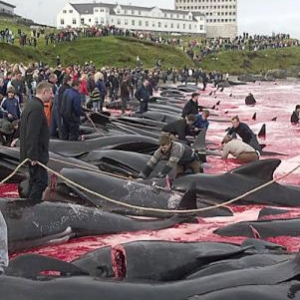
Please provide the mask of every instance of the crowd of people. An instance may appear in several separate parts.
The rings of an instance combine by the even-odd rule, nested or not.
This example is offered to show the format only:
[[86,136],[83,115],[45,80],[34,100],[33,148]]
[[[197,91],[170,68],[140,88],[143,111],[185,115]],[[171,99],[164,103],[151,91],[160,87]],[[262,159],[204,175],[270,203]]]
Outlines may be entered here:
[[180,37],[172,37],[158,33],[153,32],[135,31],[117,27],[114,25],[102,25],[78,28],[69,27],[56,31],[42,27],[33,28],[29,34],[20,29],[15,33],[8,28],[0,30],[0,42],[4,42],[14,44],[16,39],[19,41],[19,45],[23,46],[27,45],[37,47],[39,40],[43,39],[46,46],[58,44],[62,42],[71,42],[79,38],[92,38],[112,35],[115,36],[125,36],[160,44],[171,45],[182,49],[195,61],[200,62],[205,56],[222,51],[256,51],[272,49],[278,49],[295,46],[299,46],[299,40],[291,38],[289,34],[284,33],[268,35],[251,35],[245,32],[243,34],[232,39],[226,38],[215,38],[211,39],[203,38],[191,38],[186,41]]
[[[50,137],[70,141],[83,141],[79,128],[81,121],[86,117],[84,107],[96,112],[102,112],[106,101],[120,100],[122,104],[122,114],[126,111],[128,101],[135,98],[139,103],[139,112],[142,114],[148,111],[148,103],[159,83],[163,82],[162,71],[158,68],[150,71],[139,68],[132,69],[124,68],[103,67],[99,69],[94,66],[92,62],[82,65],[74,65],[63,68],[59,64],[55,69],[41,63],[31,64],[25,67],[22,63],[13,65],[6,62],[0,62],[0,93],[1,97],[0,112],[0,144],[13,147],[19,144],[21,148],[21,158],[30,158],[29,172],[32,179],[32,184],[28,198],[33,199],[39,197],[46,187],[47,174],[38,165],[38,161],[46,164],[49,158],[43,149],[40,154],[38,149],[42,140],[46,150]],[[160,146],[140,174],[141,178],[148,178],[160,159],[168,160],[166,166],[158,176],[162,178],[167,175],[175,168],[177,177],[188,170],[195,173],[203,171],[201,165],[201,158],[191,147],[191,142],[205,130],[209,130],[209,122],[210,112],[199,107],[199,92],[192,94],[190,100],[186,102],[177,120],[163,126],[159,142]],[[224,160],[230,154],[243,163],[258,160],[262,150],[256,136],[247,124],[240,121],[239,117],[235,115],[232,119],[232,126],[228,131],[222,142],[223,148],[221,155]],[[291,121],[294,125],[299,123],[300,105],[297,105],[291,117]],[[256,101],[253,94],[249,93],[245,99],[245,105],[255,105]],[[184,70],[179,71],[192,75],[195,70]],[[34,150],[31,144],[38,144]],[[205,81],[200,88],[205,89]],[[195,83],[200,89],[199,83]]]
[[208,39],[196,39],[189,41],[186,52],[189,56],[195,60],[200,60],[207,55],[223,51],[258,51],[272,49],[278,49],[290,47],[295,46],[299,46],[299,40],[291,38],[289,34],[277,34],[273,33],[272,35],[251,35],[248,33],[244,32],[243,35],[238,36],[233,40],[224,38]]

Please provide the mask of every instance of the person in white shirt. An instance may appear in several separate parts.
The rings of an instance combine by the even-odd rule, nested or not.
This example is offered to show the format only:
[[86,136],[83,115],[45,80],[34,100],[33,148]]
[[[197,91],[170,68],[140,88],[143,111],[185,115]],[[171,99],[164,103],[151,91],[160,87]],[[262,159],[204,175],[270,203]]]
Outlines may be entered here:
[[223,140],[222,143],[224,146],[222,155],[222,159],[227,159],[228,155],[230,154],[234,157],[241,163],[247,163],[259,160],[259,152],[257,151],[251,146],[245,143],[241,140],[239,140],[228,135],[226,135]]

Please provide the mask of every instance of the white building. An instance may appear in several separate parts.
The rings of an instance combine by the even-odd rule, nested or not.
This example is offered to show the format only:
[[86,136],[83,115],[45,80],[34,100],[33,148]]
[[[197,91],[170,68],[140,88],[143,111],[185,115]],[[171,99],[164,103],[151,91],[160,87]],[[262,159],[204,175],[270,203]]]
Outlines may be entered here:
[[0,1],[0,14],[5,14],[14,15],[14,9],[16,8],[15,6],[3,1]]
[[206,16],[206,28],[208,38],[222,37],[227,38],[234,38],[238,35],[237,16],[237,0],[175,0],[175,8],[177,9],[190,11],[195,12],[199,11]]
[[200,13],[194,13],[187,11],[161,9],[157,7],[141,7],[128,5],[100,3],[82,4],[75,4],[67,3],[57,15],[57,28],[92,26],[97,25],[113,25],[120,28],[137,31],[153,31],[170,33],[193,34],[198,34],[205,35],[206,31],[206,16]]

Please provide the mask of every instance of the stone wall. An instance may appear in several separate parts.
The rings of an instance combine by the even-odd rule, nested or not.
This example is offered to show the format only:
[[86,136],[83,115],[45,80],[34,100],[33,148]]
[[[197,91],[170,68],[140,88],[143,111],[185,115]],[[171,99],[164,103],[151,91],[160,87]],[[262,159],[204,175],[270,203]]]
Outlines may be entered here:
[[232,23],[234,24],[217,24],[219,25],[211,24],[207,24],[206,27],[206,31],[207,38],[214,38],[221,37],[234,39],[238,34],[238,28],[236,23]]

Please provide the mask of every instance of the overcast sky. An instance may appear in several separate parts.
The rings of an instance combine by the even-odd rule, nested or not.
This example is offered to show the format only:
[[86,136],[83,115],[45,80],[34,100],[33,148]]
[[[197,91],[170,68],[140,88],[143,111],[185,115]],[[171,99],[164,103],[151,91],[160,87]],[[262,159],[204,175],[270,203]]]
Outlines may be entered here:
[[[299,19],[300,4],[300,0],[286,0],[282,1],[278,0],[238,0],[238,24],[240,34],[244,31],[251,33],[268,34],[272,34],[273,31],[277,33],[279,32],[290,33],[292,37],[300,38],[300,17]],[[15,12],[18,14],[31,19],[39,23],[55,25],[57,12],[58,13],[67,1],[61,0],[3,0],[17,6]],[[155,6],[173,9],[174,7],[174,0],[154,0],[150,1],[146,0],[121,0],[117,1],[109,0],[96,1],[98,2],[111,3],[129,4],[141,6]],[[68,2],[75,3],[92,3],[94,0],[76,0]]]

